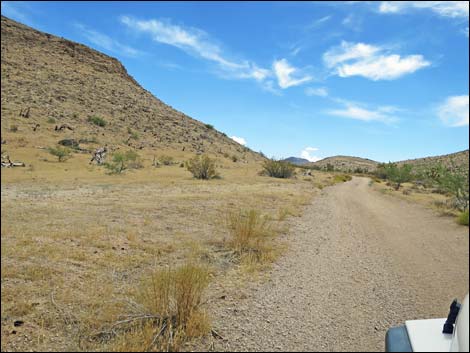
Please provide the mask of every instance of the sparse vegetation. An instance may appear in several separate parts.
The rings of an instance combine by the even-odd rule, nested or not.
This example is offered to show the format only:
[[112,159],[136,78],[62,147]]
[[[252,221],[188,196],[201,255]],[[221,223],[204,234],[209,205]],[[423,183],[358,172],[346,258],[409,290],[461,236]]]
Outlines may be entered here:
[[139,139],[139,135],[136,131],[132,130],[129,126],[127,130],[127,131],[130,136],[130,138],[135,139],[133,140],[137,140]]
[[459,224],[469,226],[469,211],[468,209],[465,211],[460,213],[460,214],[457,219],[457,221]]
[[469,202],[469,182],[468,175],[461,174],[457,172],[452,172],[445,168],[441,168],[441,169],[436,178],[439,189],[452,195],[452,206],[457,209],[463,212],[468,210]]
[[210,124],[205,124],[205,127],[210,130],[213,130],[214,128],[214,126]]
[[52,147],[48,148],[48,152],[52,155],[56,157],[57,157],[59,162],[63,162],[69,158],[70,158],[71,154],[71,150],[69,148],[63,147],[57,146],[59,147]]
[[10,128],[10,132],[18,132],[19,129],[17,125],[11,125]]
[[186,167],[193,175],[197,179],[207,180],[217,178],[218,174],[216,170],[216,165],[215,160],[211,159],[208,155],[201,155],[200,156],[196,156],[191,159],[186,163]]
[[282,178],[289,178],[293,176],[295,171],[295,167],[291,164],[287,162],[283,161],[279,161],[274,159],[269,159],[271,160],[266,160],[263,164],[263,173],[271,177]]
[[87,121],[97,126],[104,127],[107,125],[107,121],[102,118],[98,116],[91,116],[89,117],[88,117]]
[[56,119],[52,117],[50,117],[47,119],[47,123],[52,124],[56,123]]
[[232,155],[232,157],[231,158],[234,163],[236,163],[238,161],[238,157],[236,155]]
[[134,151],[130,150],[126,152],[116,152],[112,155],[111,162],[104,163],[105,168],[107,168],[111,174],[118,174],[122,173],[125,169],[137,169],[142,167],[138,154]]
[[174,160],[175,159],[171,156],[167,155],[161,155],[158,159],[160,163],[166,166],[173,164]]

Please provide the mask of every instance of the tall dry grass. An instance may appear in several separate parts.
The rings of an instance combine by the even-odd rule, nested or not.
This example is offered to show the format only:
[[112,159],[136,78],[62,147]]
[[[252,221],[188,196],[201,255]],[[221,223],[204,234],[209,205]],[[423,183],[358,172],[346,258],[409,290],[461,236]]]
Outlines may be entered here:
[[180,351],[185,342],[192,338],[202,336],[210,332],[210,321],[205,311],[201,308],[204,291],[209,284],[209,273],[207,268],[189,263],[174,269],[161,269],[154,272],[148,277],[143,280],[136,294],[136,300],[134,304],[135,313],[128,315],[103,332],[114,337],[108,348],[114,351]]

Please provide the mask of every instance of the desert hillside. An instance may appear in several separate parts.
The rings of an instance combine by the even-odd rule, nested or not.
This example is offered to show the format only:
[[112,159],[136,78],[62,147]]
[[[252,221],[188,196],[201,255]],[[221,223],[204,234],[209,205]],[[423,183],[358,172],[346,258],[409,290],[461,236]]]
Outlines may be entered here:
[[[2,142],[25,147],[48,146],[66,138],[76,139],[89,148],[106,144],[129,146],[139,149],[170,149],[195,153],[209,153],[221,156],[235,156],[240,160],[260,160],[262,157],[234,141],[208,124],[195,120],[165,104],[143,88],[131,77],[119,61],[81,44],[38,31],[2,16],[1,21],[1,122]],[[104,121],[105,127],[90,120]]]
[[469,149],[462,151],[445,155],[434,156],[408,160],[398,162],[398,164],[409,164],[418,169],[423,168],[428,168],[432,166],[437,164],[441,164],[453,171],[463,171],[468,173],[469,167]]
[[[442,164],[450,170],[468,172],[469,168],[469,149],[459,152],[443,155],[419,158],[401,161],[396,161],[399,165],[404,164],[408,164],[412,165],[414,169],[425,169],[438,164]],[[335,171],[350,172],[354,172],[358,171],[367,172],[374,172],[379,162],[359,157],[345,156],[332,156],[316,162],[304,164],[304,165],[323,170],[333,167]]]

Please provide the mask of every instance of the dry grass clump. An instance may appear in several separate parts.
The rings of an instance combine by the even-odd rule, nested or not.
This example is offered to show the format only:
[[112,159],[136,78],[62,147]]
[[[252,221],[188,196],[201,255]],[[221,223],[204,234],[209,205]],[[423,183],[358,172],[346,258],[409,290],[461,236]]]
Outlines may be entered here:
[[167,155],[161,155],[159,158],[159,162],[164,165],[167,166],[173,164],[174,160],[175,159],[171,156]]
[[231,238],[228,243],[230,248],[232,248],[243,265],[251,272],[258,270],[271,263],[279,256],[281,248],[280,245],[275,245],[271,239],[278,233],[273,227],[269,218],[262,215],[256,210],[241,210],[239,211],[230,213],[227,218],[228,227],[230,231]]
[[230,230],[231,236],[230,246],[239,254],[250,252],[259,252],[265,239],[266,238],[271,235],[271,229],[268,218],[266,216],[262,216],[257,210],[249,210],[247,211],[241,210],[237,212],[233,212],[228,215],[228,225]]
[[181,347],[188,339],[202,336],[210,332],[210,323],[206,314],[201,308],[203,294],[209,282],[209,274],[207,269],[198,265],[186,264],[176,269],[164,269],[156,271],[148,278],[143,281],[136,296],[135,310],[140,312],[125,317],[114,324],[111,328],[100,333],[101,337],[115,337],[110,346],[110,350],[119,351],[179,351]]

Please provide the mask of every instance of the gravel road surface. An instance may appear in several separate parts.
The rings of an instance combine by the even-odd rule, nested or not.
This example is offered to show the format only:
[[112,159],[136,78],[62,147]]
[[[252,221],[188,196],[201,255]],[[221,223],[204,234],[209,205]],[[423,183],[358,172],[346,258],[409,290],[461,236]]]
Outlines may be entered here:
[[468,228],[456,224],[453,219],[439,216],[429,209],[376,191],[368,185],[370,179],[354,177],[352,181],[325,189],[306,209],[302,217],[291,219],[292,225],[289,234],[289,251],[270,269],[269,278],[264,284],[254,283],[248,285],[244,299],[227,298],[213,315],[213,324],[226,340],[217,342],[213,348],[217,350],[238,351],[384,351],[384,339],[386,330],[409,319],[445,317],[453,297],[462,300],[469,289],[469,253]]

